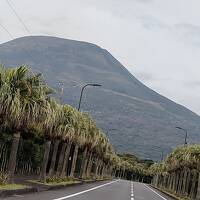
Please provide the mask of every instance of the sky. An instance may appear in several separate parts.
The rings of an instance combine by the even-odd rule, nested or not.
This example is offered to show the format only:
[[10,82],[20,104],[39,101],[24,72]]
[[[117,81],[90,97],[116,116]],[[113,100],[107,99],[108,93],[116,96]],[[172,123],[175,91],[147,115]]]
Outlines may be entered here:
[[[44,35],[84,41],[94,43],[109,51],[116,58],[136,77],[146,85],[161,94],[187,107],[200,115],[200,11],[200,0],[96,0],[59,0],[55,1],[49,0],[8,0],[12,5],[28,29],[28,32],[18,20],[10,8],[6,0],[0,0],[0,44],[12,39],[28,35]],[[5,29],[11,34],[9,35],[5,30]]]

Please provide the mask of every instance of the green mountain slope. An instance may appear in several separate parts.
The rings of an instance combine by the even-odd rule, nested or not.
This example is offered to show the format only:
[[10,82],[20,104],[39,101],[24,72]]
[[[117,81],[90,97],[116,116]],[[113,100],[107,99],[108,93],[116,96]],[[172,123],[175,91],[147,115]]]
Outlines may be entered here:
[[37,36],[33,37],[24,37],[0,45],[0,62],[7,66],[15,66],[23,64],[27,64],[36,72],[41,72],[44,76],[45,80],[55,89],[59,89],[59,82],[63,82],[64,86],[64,93],[61,98],[63,102],[68,103],[77,107],[80,91],[80,84],[91,82],[103,84],[103,88],[87,88],[84,95],[82,105],[82,110],[86,112],[90,112],[96,119],[99,125],[105,132],[109,129],[117,129],[109,132],[108,136],[118,151],[123,152],[135,153],[146,158],[150,158],[159,159],[161,155],[160,149],[152,146],[159,146],[165,150],[165,156],[171,149],[171,148],[184,142],[184,134],[176,130],[174,126],[181,126],[187,128],[189,133],[189,143],[200,142],[200,117],[186,108],[158,94],[144,85],[126,70],[126,68],[120,63],[107,51],[93,44],[82,42],[52,37]]

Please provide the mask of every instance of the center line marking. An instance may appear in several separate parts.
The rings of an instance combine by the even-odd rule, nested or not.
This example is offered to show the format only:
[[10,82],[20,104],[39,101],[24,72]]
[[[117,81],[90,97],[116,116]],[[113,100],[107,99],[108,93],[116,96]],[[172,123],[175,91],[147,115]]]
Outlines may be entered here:
[[59,198],[53,199],[54,200],[62,200],[77,196],[81,194],[82,194],[95,190],[100,188],[114,183],[120,181],[118,180],[114,181],[98,186],[87,190],[86,190],[73,194]]

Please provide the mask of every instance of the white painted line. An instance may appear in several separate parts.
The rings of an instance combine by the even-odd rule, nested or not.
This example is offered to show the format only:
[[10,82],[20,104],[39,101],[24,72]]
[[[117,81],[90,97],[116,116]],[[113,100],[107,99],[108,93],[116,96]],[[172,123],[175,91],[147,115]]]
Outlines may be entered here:
[[145,184],[144,184],[147,188],[156,194],[164,200],[168,200],[162,196],[151,188]]
[[131,198],[131,200],[134,200],[134,198]]
[[87,190],[85,190],[80,192],[70,195],[55,199],[52,200],[62,200],[70,198],[75,196],[79,196],[78,195],[86,193],[100,188],[111,184],[120,181],[118,180],[114,181],[98,186]]

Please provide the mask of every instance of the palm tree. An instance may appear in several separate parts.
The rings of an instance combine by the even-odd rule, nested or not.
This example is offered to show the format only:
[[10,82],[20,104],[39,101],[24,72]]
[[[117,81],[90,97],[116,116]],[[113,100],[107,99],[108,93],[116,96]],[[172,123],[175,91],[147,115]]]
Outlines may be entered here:
[[73,108],[71,106],[65,105],[64,107],[63,105],[64,119],[62,126],[63,126],[63,143],[64,141],[62,148],[59,158],[59,160],[57,170],[57,175],[63,177],[65,177],[67,174],[67,169],[70,152],[73,140],[74,140],[75,132],[74,126],[76,119],[76,115],[77,111]]
[[[51,124],[53,125],[51,129],[51,140],[55,141],[54,144],[53,151],[53,155],[52,155],[50,167],[49,172],[49,176],[53,176],[55,171],[56,158],[57,158],[58,147],[61,141],[62,139],[63,141],[64,136],[63,132],[65,131],[65,127],[63,125],[65,118],[63,107],[64,106],[57,104],[55,101],[54,104],[54,110],[56,111],[54,117],[55,117]],[[47,161],[48,163],[48,160]]]
[[70,175],[70,177],[74,178],[75,168],[76,170],[76,165],[79,149],[79,148],[85,144],[87,132],[87,124],[86,122],[83,114],[78,112],[76,116],[77,118],[77,119],[74,125],[75,131],[74,145],[75,145],[73,156],[71,168]]
[[[85,178],[91,176],[92,167],[95,160],[95,179],[98,176],[111,176],[113,169],[116,169],[121,161],[115,153],[109,141],[101,130],[97,127],[95,123],[89,115],[78,112],[77,110],[67,105],[61,105],[55,100],[48,95],[51,91],[41,79],[40,75],[35,75],[26,67],[22,66],[22,67],[7,70],[0,66],[0,104],[2,105],[0,108],[0,114],[1,126],[9,127],[9,128],[13,133],[13,137],[8,169],[10,176],[10,182],[13,182],[13,179],[15,170],[18,146],[21,135],[24,129],[30,130],[31,127],[36,128],[39,135],[44,141],[44,151],[40,174],[40,180],[45,182],[48,162],[50,162],[49,176],[53,176],[55,173],[62,177],[66,176],[67,169],[70,151],[72,146],[74,146],[73,158],[70,172],[70,176],[73,177],[75,172],[77,159],[80,148],[83,152],[80,172],[79,174],[80,178]],[[124,167],[123,174],[131,168],[127,163]],[[50,148],[53,147],[52,157],[49,158]],[[62,143],[62,148],[60,153],[58,156],[58,148]],[[55,169],[57,157],[58,157],[58,162],[57,169]]]
[[90,122],[90,134],[88,135],[87,142],[88,150],[87,159],[87,165],[85,171],[85,173],[83,170],[82,178],[89,178],[91,173],[91,169],[93,164],[93,161],[96,159],[97,153],[96,149],[99,143],[99,141],[102,136],[100,131],[97,127],[95,122],[92,119]]
[[84,144],[85,142],[84,148],[83,155],[82,159],[80,172],[79,177],[82,179],[86,178],[86,168],[89,161],[89,156],[91,151],[91,147],[93,142],[93,138],[94,140],[96,129],[97,131],[96,125],[92,120],[90,116],[86,114],[84,114],[86,130],[85,129],[86,133],[85,138]]
[[1,119],[3,115],[3,121],[8,124],[13,131],[14,132],[11,150],[8,167],[8,172],[10,176],[10,182],[12,183],[13,181],[16,163],[17,151],[22,130],[26,128],[31,123],[38,122],[40,115],[44,114],[46,103],[46,96],[48,89],[46,85],[41,81],[40,75],[33,75],[27,67],[23,66],[19,67],[15,69],[4,69],[1,65],[0,74],[0,102],[1,106],[0,113]]
[[[62,123],[63,115],[62,106],[58,104],[57,103],[55,100],[51,99],[49,99],[49,106],[47,111],[48,115],[44,121],[41,125],[41,129],[42,129],[45,140],[44,147],[44,152],[42,164],[40,174],[39,180],[42,182],[45,182],[46,180],[46,176],[47,166],[49,159],[49,154],[52,140],[59,140],[61,136],[62,130],[60,127],[61,121]],[[51,163],[50,173],[51,171],[51,174],[54,169],[55,165],[55,157],[54,157]],[[56,155],[57,153],[58,152],[53,152],[54,156]],[[55,151],[55,147],[54,150]]]

